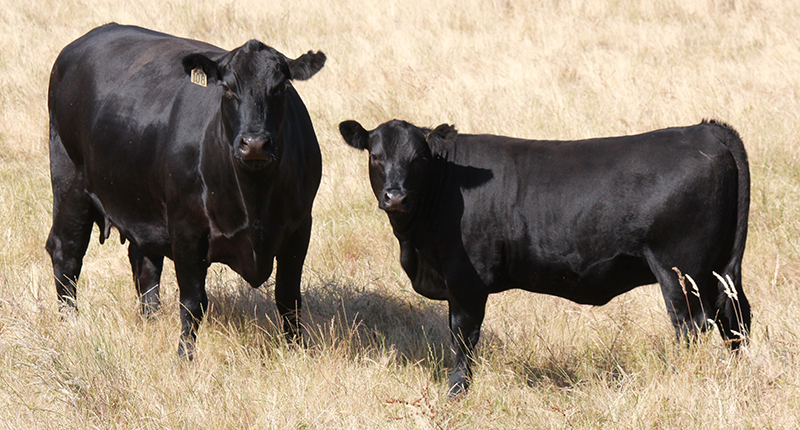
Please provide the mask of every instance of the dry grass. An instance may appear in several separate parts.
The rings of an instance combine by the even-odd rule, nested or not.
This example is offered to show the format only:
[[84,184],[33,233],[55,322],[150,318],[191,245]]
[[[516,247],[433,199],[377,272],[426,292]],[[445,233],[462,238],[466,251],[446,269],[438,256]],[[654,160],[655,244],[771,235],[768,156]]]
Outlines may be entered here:
[[[800,14],[795,5],[778,0],[604,1],[453,0],[401,2],[299,0],[283,6],[253,1],[218,3],[204,0],[19,2],[0,0],[0,369],[0,422],[7,428],[415,428],[798,428],[800,404],[800,313],[800,201]],[[399,266],[395,239],[369,191],[364,156],[343,144],[336,128],[340,120],[357,119],[370,128],[396,116],[427,127],[448,121],[464,132],[486,132],[533,138],[578,138],[639,132],[715,117],[735,125],[749,149],[753,182],[750,233],[744,267],[745,290],[753,306],[752,342],[744,353],[731,357],[715,333],[701,338],[689,349],[675,343],[658,288],[650,285],[622,296],[601,308],[581,306],[556,298],[514,291],[490,297],[472,392],[459,402],[446,402],[443,391],[451,359],[445,322],[446,307],[415,295]],[[207,281],[213,309],[200,330],[197,361],[189,364],[177,360],[178,316],[174,273],[168,263],[164,278],[164,309],[154,322],[139,318],[124,247],[92,241],[79,287],[80,315],[61,318],[56,311],[49,259],[44,249],[51,214],[47,148],[46,88],[51,64],[62,47],[94,26],[110,21],[136,24],[233,48],[255,37],[293,57],[312,48],[325,51],[330,61],[314,79],[297,85],[311,113],[323,151],[325,172],[315,208],[315,225],[304,277],[308,348],[290,348],[280,340],[270,286],[252,291],[226,267],[213,265]]]

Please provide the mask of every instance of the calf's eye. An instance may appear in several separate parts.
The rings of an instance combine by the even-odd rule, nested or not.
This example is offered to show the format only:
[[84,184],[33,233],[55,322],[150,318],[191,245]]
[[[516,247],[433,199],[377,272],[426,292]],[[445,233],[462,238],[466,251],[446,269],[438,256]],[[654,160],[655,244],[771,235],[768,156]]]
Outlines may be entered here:
[[289,86],[289,83],[290,82],[286,81],[281,83],[274,87],[270,93],[272,95],[279,95],[283,94],[287,90]]

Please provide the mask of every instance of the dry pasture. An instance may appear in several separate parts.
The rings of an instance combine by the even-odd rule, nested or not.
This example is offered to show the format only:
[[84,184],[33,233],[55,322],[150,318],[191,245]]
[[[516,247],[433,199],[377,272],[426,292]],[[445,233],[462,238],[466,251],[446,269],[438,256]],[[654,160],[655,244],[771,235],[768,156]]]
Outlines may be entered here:
[[[470,428],[796,428],[800,426],[800,287],[800,159],[800,12],[793,3],[779,0],[570,0],[308,1],[283,2],[184,0],[141,1],[81,0],[26,2],[0,0],[0,425],[4,428],[157,428],[268,429],[393,428],[465,429]],[[714,332],[685,348],[676,343],[657,285],[640,288],[596,309],[541,295],[512,291],[490,297],[472,392],[460,401],[448,402],[443,393],[450,361],[445,306],[415,295],[398,262],[398,249],[385,216],[379,212],[368,185],[365,156],[343,144],[336,125],[353,118],[370,128],[395,117],[421,125],[455,124],[460,131],[548,139],[567,139],[635,133],[714,118],[733,124],[749,149],[753,185],[748,246],[744,264],[744,286],[753,307],[751,343],[743,353],[732,357]],[[63,318],[58,315],[49,258],[43,248],[52,217],[48,162],[46,93],[50,67],[61,48],[90,29],[110,21],[139,25],[232,48],[254,37],[294,58],[309,49],[322,49],[330,60],[312,80],[295,84],[310,111],[323,152],[324,175],[314,209],[315,223],[303,280],[308,348],[290,348],[279,338],[270,284],[254,291],[225,266],[213,265],[207,280],[212,306],[199,334],[197,360],[188,364],[175,357],[179,327],[175,276],[168,262],[162,284],[164,309],[152,323],[139,318],[125,248],[112,239],[102,246],[93,238],[78,288],[81,314]]]

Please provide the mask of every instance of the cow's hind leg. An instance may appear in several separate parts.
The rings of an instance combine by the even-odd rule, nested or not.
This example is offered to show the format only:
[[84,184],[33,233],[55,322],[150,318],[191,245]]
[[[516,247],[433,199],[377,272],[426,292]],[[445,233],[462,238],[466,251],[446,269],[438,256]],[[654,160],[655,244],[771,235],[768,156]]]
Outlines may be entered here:
[[301,285],[302,271],[310,239],[311,226],[312,222],[310,214],[307,219],[289,239],[276,257],[277,261],[277,267],[275,293],[276,306],[282,319],[284,334],[289,342],[293,342],[300,335],[299,326],[299,316],[302,304],[301,291]]
[[51,177],[53,192],[53,223],[46,244],[46,249],[51,257],[57,295],[63,308],[76,308],[76,286],[82,267],[82,260],[89,244],[93,223],[99,219],[99,214],[85,191],[83,175],[74,165],[67,155],[56,133],[51,140]]
[[[698,331],[704,331],[708,328],[709,312],[711,308],[706,295],[702,294],[704,282],[700,284],[699,291],[695,291],[688,279],[684,279],[682,286],[680,275],[672,268],[662,262],[649,250],[646,254],[647,261],[660,286],[667,310],[678,338],[688,340],[695,336]],[[691,270],[694,267],[677,268]],[[680,272],[684,275],[690,272]]]
[[150,317],[160,308],[160,291],[159,286],[163,265],[163,256],[145,253],[142,249],[130,242],[128,250],[134,280],[140,300],[141,306],[140,311],[143,316]]
[[51,257],[57,295],[63,307],[76,308],[76,286],[82,267],[82,261],[90,240],[93,221],[92,216],[92,210],[88,203],[79,197],[77,200],[68,200],[63,202],[58,209],[54,209],[53,224],[46,243],[46,248]]

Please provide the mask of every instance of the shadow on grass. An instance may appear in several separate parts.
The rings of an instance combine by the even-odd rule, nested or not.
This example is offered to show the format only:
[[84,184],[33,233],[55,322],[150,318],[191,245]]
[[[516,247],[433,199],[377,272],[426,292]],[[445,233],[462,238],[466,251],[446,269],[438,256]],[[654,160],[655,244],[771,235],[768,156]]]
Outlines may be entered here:
[[[447,317],[447,303],[429,300],[408,290],[391,290],[384,286],[358,283],[320,277],[309,277],[304,285],[301,322],[305,341],[310,351],[335,351],[353,359],[367,358],[376,359],[388,357],[400,365],[420,365],[429,370],[438,382],[445,381],[453,361]],[[614,338],[600,339],[595,342],[560,344],[555,339],[546,339],[536,342],[534,333],[528,338],[533,344],[509,342],[501,335],[484,326],[481,341],[476,352],[478,360],[505,367],[516,375],[520,382],[532,388],[574,388],[590,380],[604,381],[611,386],[622,384],[631,370],[641,364],[628,345],[615,339],[623,333],[623,328],[606,335]],[[205,324],[220,326],[237,336],[239,342],[258,351],[268,357],[285,345],[281,325],[274,302],[274,281],[255,290],[226,269],[212,274],[208,281],[210,307]]]
[[560,388],[572,388],[579,384],[581,380],[574,364],[551,361],[539,364],[520,362],[515,366],[515,373],[522,377],[527,385],[532,388],[540,387],[550,385]]
[[[304,278],[301,324],[307,349],[311,354],[332,352],[351,360],[386,360],[390,363],[403,366],[420,366],[437,383],[444,384],[454,362],[447,319],[447,303],[428,300],[408,289],[387,287],[384,283],[359,282],[328,278],[312,274]],[[537,334],[544,329],[534,324],[516,338],[484,325],[476,353],[476,361],[494,371],[510,372],[519,384],[535,390],[570,390],[588,384],[603,383],[612,388],[625,387],[631,380],[631,376],[658,365],[668,375],[693,348],[680,348],[673,338],[671,330],[630,339],[627,324],[615,324],[584,336],[561,336],[558,331],[571,329],[557,326],[544,334]],[[274,301],[274,281],[253,289],[229,269],[211,270],[207,283],[210,307],[200,331],[213,330],[241,345],[248,353],[270,360],[286,352],[287,347]]]
[[633,339],[626,338],[626,326],[614,326],[585,338],[578,337],[562,343],[553,342],[544,344],[538,341],[538,347],[523,346],[517,351],[510,351],[505,359],[509,366],[520,382],[533,389],[571,389],[578,388],[586,384],[597,385],[605,385],[608,389],[615,390],[637,383],[638,375],[650,372],[662,372],[667,375],[674,373],[676,364],[689,361],[699,352],[676,342],[669,331],[659,334],[651,334]]
[[[310,349],[337,349],[352,357],[394,356],[399,363],[407,364],[419,363],[440,375],[452,364],[446,303],[433,301],[402,291],[392,292],[383,287],[356,284],[332,279],[312,278],[309,284],[304,285],[301,318],[305,341]],[[274,301],[274,281],[256,289],[252,288],[239,278],[225,270],[212,273],[207,286],[210,306],[206,324],[215,324],[235,330],[243,343],[263,349],[275,348],[283,342],[281,324]]]

